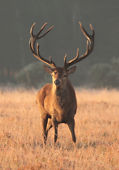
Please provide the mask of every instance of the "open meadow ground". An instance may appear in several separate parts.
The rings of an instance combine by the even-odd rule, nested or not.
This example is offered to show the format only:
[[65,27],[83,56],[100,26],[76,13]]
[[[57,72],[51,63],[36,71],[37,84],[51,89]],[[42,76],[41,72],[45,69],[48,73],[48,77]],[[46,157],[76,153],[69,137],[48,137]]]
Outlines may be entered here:
[[0,170],[37,170],[41,169],[50,170],[119,170],[119,91],[115,90],[87,90],[81,89],[76,91],[78,103],[78,109],[75,117],[76,123],[75,131],[76,129],[77,142],[75,147],[72,143],[71,136],[68,127],[64,124],[58,126],[59,134],[58,141],[55,147],[53,144],[53,129],[50,130],[46,147],[43,147],[42,142],[40,116],[37,106],[35,102],[36,90],[32,89],[32,90],[17,89],[13,90],[9,89],[6,90],[1,88],[0,91]]

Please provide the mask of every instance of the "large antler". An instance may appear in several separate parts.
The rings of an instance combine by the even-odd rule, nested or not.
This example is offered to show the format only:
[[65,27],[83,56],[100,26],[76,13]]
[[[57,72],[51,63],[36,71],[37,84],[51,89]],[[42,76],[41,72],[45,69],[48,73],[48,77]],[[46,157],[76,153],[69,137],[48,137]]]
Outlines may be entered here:
[[36,40],[43,38],[46,34],[52,30],[54,26],[52,26],[46,31],[41,35],[42,31],[43,31],[47,24],[48,23],[44,23],[40,30],[39,31],[36,35],[33,33],[33,30],[36,24],[37,23],[33,23],[30,30],[30,34],[31,36],[29,42],[30,48],[34,56],[35,57],[39,60],[45,63],[46,64],[50,65],[49,66],[54,68],[55,67],[56,67],[55,63],[51,60],[53,59],[51,57],[50,60],[48,60],[42,57],[40,54],[39,44],[37,43],[36,45]]
[[72,65],[75,64],[80,61],[84,59],[93,51],[94,45],[94,39],[95,33],[92,25],[91,24],[89,25],[92,32],[92,33],[90,36],[82,25],[81,22],[79,22],[80,26],[80,28],[83,34],[87,40],[86,49],[86,51],[83,55],[79,56],[79,48],[77,48],[77,52],[75,57],[67,62],[66,59],[67,56],[65,54],[64,61],[64,66],[66,69]]

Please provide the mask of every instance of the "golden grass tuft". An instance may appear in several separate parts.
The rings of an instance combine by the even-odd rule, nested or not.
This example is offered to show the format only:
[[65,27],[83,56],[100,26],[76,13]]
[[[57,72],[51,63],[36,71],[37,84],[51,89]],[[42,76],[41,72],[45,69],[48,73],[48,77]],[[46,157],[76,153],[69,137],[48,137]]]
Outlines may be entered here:
[[42,141],[40,120],[40,116],[35,100],[36,90],[32,89],[31,91],[29,90],[20,89],[10,90],[0,89],[0,170],[37,170],[41,169],[50,170],[73,170],[71,169],[80,170],[119,170],[119,91],[115,90],[86,90],[84,89],[76,90],[78,106],[77,113],[75,117],[76,123],[75,131],[76,129],[77,142],[75,147],[72,143],[70,133],[66,125],[63,124],[59,126],[58,130],[59,134],[58,139],[56,146],[53,145],[53,130],[50,131],[48,137],[47,146],[43,148]]

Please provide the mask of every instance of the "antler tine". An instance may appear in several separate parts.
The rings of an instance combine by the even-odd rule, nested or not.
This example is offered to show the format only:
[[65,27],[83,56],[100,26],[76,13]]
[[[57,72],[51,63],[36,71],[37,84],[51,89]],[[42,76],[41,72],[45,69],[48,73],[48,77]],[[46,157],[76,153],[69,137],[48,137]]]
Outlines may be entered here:
[[[54,25],[53,25],[47,29],[47,31],[45,31],[45,33],[43,33],[42,35],[40,35],[42,32],[44,30],[47,24],[47,23],[44,23],[40,30],[36,35],[33,34],[33,29],[34,29],[34,27],[35,27],[36,23],[33,23],[30,30],[30,33],[33,37],[36,37],[37,39],[40,39],[45,36],[49,32],[54,28]],[[39,35],[40,35],[40,36]]]
[[47,24],[48,23],[44,23],[41,28],[37,34],[37,38],[45,28]]
[[[52,61],[52,59],[50,58],[50,61],[46,59],[44,59],[42,56],[40,56],[39,44],[37,43],[37,55],[40,56],[40,60],[47,64],[50,66],[52,65],[52,67],[55,67],[55,63]],[[51,57],[51,56],[50,57]]]
[[54,28],[54,25],[53,25],[49,28],[48,29],[45,33],[38,37],[38,39],[41,39],[42,38]]
[[93,27],[92,24],[89,24],[90,28],[92,32],[92,35],[90,35],[94,37],[95,36],[95,32]]
[[35,22],[34,22],[31,27],[30,29],[30,33],[32,37],[34,37],[33,30],[36,24]]
[[67,61],[67,54],[65,54],[64,59],[64,68],[67,63],[66,59]]
[[66,54],[65,53],[64,60],[64,66],[65,68],[69,67],[69,65],[73,62],[75,64],[74,62],[76,62],[79,56],[79,48],[77,48],[76,56],[72,59],[70,61],[69,60],[67,64],[66,58],[67,58]]
[[37,42],[36,47],[36,54],[34,51],[31,46],[31,42],[30,44],[30,47],[34,56],[34,57],[43,62],[51,67],[54,67],[52,68],[56,67],[55,63],[51,60],[50,61],[46,59],[45,59],[40,55],[39,44]]
[[47,24],[48,23],[44,23],[37,35],[38,39],[40,39],[46,35],[46,34],[52,30],[54,26],[53,25],[47,29],[48,30],[44,32],[46,33],[44,33],[40,36],[39,36],[41,33],[45,28]]
[[46,64],[50,65],[49,66],[54,68],[55,67],[56,67],[55,63],[51,60],[50,61],[42,57],[40,54],[39,44],[37,43],[36,45],[36,40],[40,39],[45,36],[48,32],[52,30],[54,26],[51,26],[46,32],[41,35],[40,35],[42,31],[43,31],[47,24],[48,23],[44,23],[40,30],[36,35],[34,33],[33,35],[33,30],[36,24],[34,23],[33,23],[30,30],[31,38],[30,36],[29,45],[31,50],[34,56],[34,57],[43,62]]
[[77,48],[76,56],[71,60],[69,61],[72,62],[73,60],[77,60],[79,57],[79,48]]
[[77,52],[75,57],[74,58],[67,62],[66,61],[64,67],[65,65],[65,69],[66,68],[70,67],[71,65],[75,64],[85,58],[93,51],[94,45],[94,40],[95,32],[92,25],[91,24],[89,25],[92,32],[92,34],[90,35],[88,34],[84,27],[83,27],[81,22],[79,22],[80,26],[80,28],[83,34],[87,40],[86,45],[86,50],[84,54],[80,56],[79,55],[79,48],[77,48]]
[[86,38],[87,39],[90,41],[90,36],[82,25],[82,24],[79,20],[80,28],[82,32]]

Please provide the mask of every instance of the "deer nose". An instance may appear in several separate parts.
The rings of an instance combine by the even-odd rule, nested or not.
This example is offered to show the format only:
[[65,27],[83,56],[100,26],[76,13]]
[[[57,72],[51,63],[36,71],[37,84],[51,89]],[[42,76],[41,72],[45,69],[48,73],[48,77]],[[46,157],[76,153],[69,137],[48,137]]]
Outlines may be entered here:
[[58,79],[57,78],[54,82],[56,86],[60,85],[60,80]]

